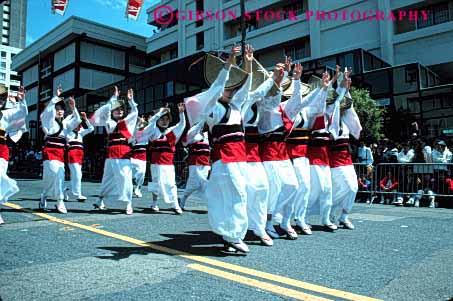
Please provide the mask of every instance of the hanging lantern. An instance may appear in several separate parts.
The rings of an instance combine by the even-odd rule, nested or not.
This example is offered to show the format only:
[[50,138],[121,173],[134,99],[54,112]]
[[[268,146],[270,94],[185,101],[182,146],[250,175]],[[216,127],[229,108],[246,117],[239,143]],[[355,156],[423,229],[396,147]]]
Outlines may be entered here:
[[126,18],[136,20],[138,19],[143,3],[143,0],[129,0],[127,1],[126,14]]
[[66,9],[68,4],[69,0],[51,0],[52,13],[54,14],[56,13],[62,15],[64,15]]

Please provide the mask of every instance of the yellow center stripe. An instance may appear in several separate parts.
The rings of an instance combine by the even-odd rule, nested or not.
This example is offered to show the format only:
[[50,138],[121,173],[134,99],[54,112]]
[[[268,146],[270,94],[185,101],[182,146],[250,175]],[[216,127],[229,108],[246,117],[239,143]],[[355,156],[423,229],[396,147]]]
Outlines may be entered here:
[[95,233],[110,237],[144,247],[148,247],[161,252],[179,256],[186,259],[215,266],[268,280],[319,293],[354,301],[378,301],[378,299],[321,286],[301,281],[286,277],[264,272],[217,260],[201,256],[195,255],[185,252],[157,245],[130,237],[81,224],[58,218],[44,213],[36,212],[21,207],[21,206],[9,202],[2,204],[9,207],[27,212],[54,222],[71,226]]
[[268,291],[278,294],[287,296],[293,298],[306,301],[313,301],[330,300],[324,298],[311,295],[303,293],[302,292],[282,287],[269,283],[260,281],[235,274],[219,270],[209,267],[197,264],[190,264],[186,267],[202,272],[220,277],[229,280]]

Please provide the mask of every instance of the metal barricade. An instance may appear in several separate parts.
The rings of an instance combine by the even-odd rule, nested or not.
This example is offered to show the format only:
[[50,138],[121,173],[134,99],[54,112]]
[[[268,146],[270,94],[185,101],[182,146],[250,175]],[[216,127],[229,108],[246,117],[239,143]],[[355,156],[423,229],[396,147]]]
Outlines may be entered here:
[[452,179],[453,164],[449,163],[381,163],[376,166],[376,185],[375,190],[381,200],[390,198],[390,201],[399,203],[419,199],[437,199],[453,202],[453,191],[450,184]]

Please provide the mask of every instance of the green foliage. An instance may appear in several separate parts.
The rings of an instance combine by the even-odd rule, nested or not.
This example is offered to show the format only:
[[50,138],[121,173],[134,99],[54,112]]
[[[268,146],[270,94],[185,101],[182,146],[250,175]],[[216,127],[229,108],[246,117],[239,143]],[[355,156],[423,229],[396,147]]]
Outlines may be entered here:
[[353,106],[359,117],[362,126],[361,139],[369,142],[376,141],[384,137],[382,130],[383,118],[384,110],[377,106],[375,101],[371,98],[368,90],[366,89],[352,88],[350,92],[354,103]]

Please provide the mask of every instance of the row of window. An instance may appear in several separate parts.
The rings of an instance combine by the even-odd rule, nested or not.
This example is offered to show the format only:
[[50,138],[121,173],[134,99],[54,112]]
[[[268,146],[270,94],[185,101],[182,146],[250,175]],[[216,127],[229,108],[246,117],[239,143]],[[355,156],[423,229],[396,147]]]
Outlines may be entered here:
[[453,21],[453,0],[444,1],[444,2],[433,5],[422,7],[417,8],[419,11],[422,10],[428,11],[428,17],[425,21],[420,15],[416,22],[412,21],[406,20],[399,22],[395,22],[394,29],[395,34],[399,34],[412,31],[444,23],[448,22]]

